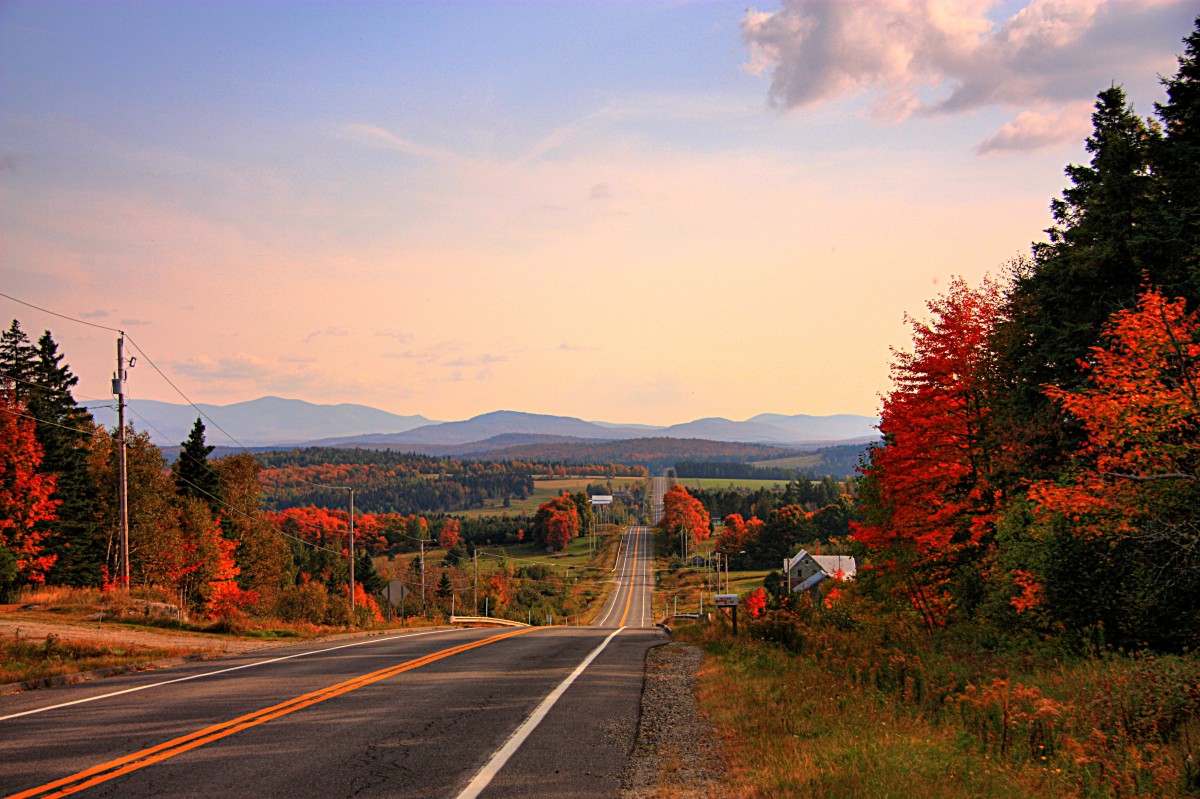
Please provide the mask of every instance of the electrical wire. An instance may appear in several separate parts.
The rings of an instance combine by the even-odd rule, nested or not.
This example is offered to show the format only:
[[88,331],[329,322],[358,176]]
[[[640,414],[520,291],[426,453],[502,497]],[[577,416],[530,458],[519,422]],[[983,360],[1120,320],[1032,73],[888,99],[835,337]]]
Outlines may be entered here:
[[65,315],[33,304],[4,293],[0,291],[0,296],[20,304],[65,320],[74,322],[92,327],[123,334],[122,330]]
[[[95,437],[99,437],[102,433],[98,430],[89,431],[71,427],[23,413],[5,408],[0,408],[0,411],[10,415],[25,418],[40,423]],[[176,478],[205,495],[213,499],[219,504],[238,514],[251,519],[255,518],[238,508],[230,505],[220,498],[215,496],[184,478]],[[314,543],[306,541],[300,538],[279,530],[280,534],[316,549],[326,551],[341,556],[342,553]]]

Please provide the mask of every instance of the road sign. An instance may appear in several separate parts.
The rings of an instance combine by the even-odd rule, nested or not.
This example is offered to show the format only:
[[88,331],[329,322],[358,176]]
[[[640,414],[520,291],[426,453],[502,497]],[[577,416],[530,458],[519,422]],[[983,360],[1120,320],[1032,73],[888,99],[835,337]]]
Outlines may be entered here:
[[607,505],[613,502],[613,495],[591,495],[590,500],[592,505]]
[[716,607],[739,607],[739,596],[736,594],[717,594],[714,598]]
[[388,600],[391,605],[395,607],[400,605],[410,592],[399,578],[393,578],[388,584],[387,588]]

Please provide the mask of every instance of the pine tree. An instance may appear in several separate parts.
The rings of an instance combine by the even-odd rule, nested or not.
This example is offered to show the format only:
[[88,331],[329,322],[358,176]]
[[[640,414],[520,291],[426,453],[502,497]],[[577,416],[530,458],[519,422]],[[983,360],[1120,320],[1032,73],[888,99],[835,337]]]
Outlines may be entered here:
[[1163,259],[1172,279],[1162,284],[1169,296],[1185,296],[1193,308],[1200,304],[1200,17],[1196,17],[1195,30],[1184,40],[1185,51],[1179,58],[1179,68],[1175,77],[1163,80],[1168,102],[1156,104],[1156,111],[1164,126],[1164,135],[1154,150],[1155,167],[1162,186],[1162,204],[1165,208],[1166,222],[1158,231],[1164,240]]
[[208,457],[215,448],[205,443],[205,427],[201,418],[198,417],[187,439],[182,443],[180,452],[172,468],[172,472],[178,494],[185,497],[194,497],[204,502],[215,515],[221,508],[219,475],[208,463]]
[[33,382],[37,352],[15,318],[8,329],[0,334],[0,379],[12,390],[14,400],[25,402]]
[[55,566],[48,579],[52,583],[82,586],[100,584],[104,552],[95,517],[96,488],[88,469],[88,444],[95,427],[90,412],[77,405],[71,391],[78,381],[66,365],[50,332],[46,331],[37,343],[37,356],[28,401],[30,414],[37,419],[36,435],[44,453],[40,471],[58,476],[54,498],[59,504],[56,522],[41,523],[46,536],[47,551],[57,555]]
[[1155,241],[1150,234],[1156,189],[1149,156],[1159,134],[1132,111],[1120,86],[1113,86],[1098,95],[1093,118],[1094,131],[1085,144],[1092,158],[1089,165],[1071,165],[1065,170],[1072,184],[1051,205],[1056,225],[1047,231],[1051,240],[1035,245],[1033,261],[1023,260],[1014,266],[1011,289],[992,341],[1002,367],[996,375],[1004,401],[997,408],[1005,449],[1020,452],[1018,472],[1031,469],[1039,476],[1051,474],[1062,463],[1062,453],[1075,448],[1081,433],[1043,396],[1043,385],[1077,388],[1084,380],[1077,364],[1098,341],[1104,325],[1113,312],[1134,306],[1145,278],[1158,282],[1163,276]]

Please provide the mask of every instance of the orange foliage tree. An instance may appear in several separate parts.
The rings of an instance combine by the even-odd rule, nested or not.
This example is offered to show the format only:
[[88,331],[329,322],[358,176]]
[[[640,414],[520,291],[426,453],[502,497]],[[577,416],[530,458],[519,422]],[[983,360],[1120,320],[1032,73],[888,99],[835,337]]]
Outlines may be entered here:
[[234,554],[238,543],[218,536],[216,540],[216,561],[212,577],[208,585],[206,608],[211,618],[230,618],[238,615],[258,601],[257,592],[240,588],[236,579],[240,573]]
[[989,393],[993,357],[989,342],[1002,297],[997,286],[987,281],[976,291],[956,277],[946,294],[928,303],[931,321],[909,320],[913,329],[914,351],[894,353],[891,374],[895,387],[884,399],[880,426],[884,443],[872,449],[861,499],[867,521],[854,525],[854,537],[872,552],[875,570],[889,572],[929,626],[941,626],[955,604],[947,589],[950,574],[966,559],[981,556],[980,546],[991,538],[1000,497],[990,479],[994,464],[989,425],[992,417]]
[[760,539],[764,522],[756,517],[746,521],[741,514],[734,513],[724,518],[724,527],[716,542],[716,551],[724,555],[737,555]]
[[664,512],[657,526],[667,535],[669,546],[676,546],[675,542],[680,540],[685,536],[695,544],[707,538],[710,533],[710,517],[708,512],[700,501],[690,495],[684,486],[675,483],[664,495],[663,500]]
[[575,537],[579,534],[580,524],[577,508],[569,493],[565,493],[539,506],[533,522],[533,533],[535,542],[552,550],[562,550]]
[[457,519],[451,518],[445,522],[439,535],[438,542],[441,547],[447,550],[451,549],[459,543],[461,539],[460,523]]
[[1136,308],[1116,313],[1105,330],[1105,343],[1093,349],[1084,367],[1091,386],[1074,393],[1050,386],[1045,391],[1087,431],[1085,441],[1074,461],[1074,472],[1066,481],[1037,483],[1029,493],[1042,509],[1066,516],[1083,534],[1102,537],[1146,536],[1163,538],[1175,547],[1174,557],[1185,557],[1195,563],[1200,557],[1200,525],[1194,509],[1200,498],[1200,316],[1187,310],[1185,299],[1169,299],[1155,290],[1141,294]]
[[[25,408],[8,389],[0,389],[0,548],[8,550],[15,559],[17,582],[43,582],[46,574],[54,564],[56,556],[43,553],[44,530],[39,529],[39,523],[55,520],[58,501],[51,499],[56,486],[56,476],[38,473],[38,468],[42,461],[43,451],[35,436],[35,423],[24,416]],[[5,580],[4,574],[0,573],[0,583]]]

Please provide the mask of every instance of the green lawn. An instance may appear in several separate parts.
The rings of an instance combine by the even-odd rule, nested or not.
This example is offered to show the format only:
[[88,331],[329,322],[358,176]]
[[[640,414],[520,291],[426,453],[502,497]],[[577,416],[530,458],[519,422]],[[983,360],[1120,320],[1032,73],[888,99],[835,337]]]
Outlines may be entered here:
[[695,488],[704,489],[716,489],[743,488],[752,490],[777,488],[782,489],[788,481],[782,480],[746,479],[724,478],[678,478],[675,482],[689,489]]
[[810,470],[816,468],[822,460],[821,454],[806,454],[797,456],[760,461],[754,462],[752,465],[759,467],[770,467],[793,468],[804,470]]
[[[540,505],[560,495],[565,491],[573,493],[585,490],[588,484],[605,484],[606,478],[602,476],[545,479],[534,479],[534,493],[523,500],[513,499],[509,507],[504,507],[501,499],[491,500],[483,507],[460,511],[453,511],[453,516],[472,517],[494,515],[533,515]],[[614,492],[641,484],[642,480],[638,478],[617,478],[612,481]]]

